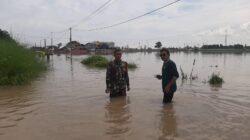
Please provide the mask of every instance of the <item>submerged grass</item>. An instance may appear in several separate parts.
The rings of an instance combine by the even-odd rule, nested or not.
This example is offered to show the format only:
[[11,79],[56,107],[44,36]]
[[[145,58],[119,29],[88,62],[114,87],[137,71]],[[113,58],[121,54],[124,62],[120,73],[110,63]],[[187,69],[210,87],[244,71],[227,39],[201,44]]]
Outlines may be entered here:
[[43,71],[47,68],[45,64],[36,58],[35,54],[32,51],[25,48],[21,46],[15,41],[12,39],[0,38],[0,85],[22,85],[30,82],[33,78],[37,77],[39,73]]
[[[102,68],[106,68],[110,61],[106,58],[102,56],[96,55],[95,55],[88,57],[81,61],[81,63],[86,65],[88,66]],[[137,67],[138,66],[134,63],[129,63],[128,66],[129,69],[136,69]]]
[[94,67],[105,68],[108,64],[109,63],[108,59],[102,56],[96,55],[92,56],[91,56],[83,60],[82,61],[81,63],[85,64],[85,65]]
[[215,85],[222,84],[224,82],[223,78],[218,75],[220,74],[217,74],[213,73],[209,80],[209,82],[211,85]]
[[128,63],[128,68],[131,69],[136,69],[137,67],[138,66],[134,63]]

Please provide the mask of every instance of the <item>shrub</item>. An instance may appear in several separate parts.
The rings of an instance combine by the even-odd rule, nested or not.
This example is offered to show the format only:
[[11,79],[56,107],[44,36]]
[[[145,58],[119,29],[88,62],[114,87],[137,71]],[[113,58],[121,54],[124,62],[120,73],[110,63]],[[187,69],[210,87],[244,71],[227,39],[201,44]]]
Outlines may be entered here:
[[109,62],[108,59],[102,56],[96,55],[92,56],[91,56],[81,61],[83,62],[80,62],[86,65],[89,66],[104,68],[108,65]]
[[128,68],[131,69],[136,69],[137,67],[138,66],[134,63],[128,63]]
[[[102,68],[106,68],[110,61],[106,58],[102,56],[96,55],[92,56],[89,56],[91,57],[85,58],[85,59],[81,61],[81,63],[86,65],[88,66]],[[129,63],[128,66],[129,69],[133,69],[137,68],[137,65],[134,63]]]
[[224,82],[223,78],[218,75],[220,74],[217,74],[213,73],[209,80],[209,82],[211,85],[222,84]]

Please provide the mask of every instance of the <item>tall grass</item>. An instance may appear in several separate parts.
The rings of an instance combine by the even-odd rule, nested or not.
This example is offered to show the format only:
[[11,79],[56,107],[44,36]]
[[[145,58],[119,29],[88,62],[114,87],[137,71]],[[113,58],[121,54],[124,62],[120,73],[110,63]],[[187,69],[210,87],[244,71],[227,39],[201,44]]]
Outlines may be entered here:
[[[88,57],[81,61],[81,63],[86,65],[88,66],[102,68],[106,68],[110,61],[106,58],[102,56],[97,55],[93,55],[93,56]],[[134,63],[129,63],[128,66],[129,69],[133,69],[137,68],[137,65]]]
[[184,73],[180,65],[181,76],[182,80],[186,80],[187,78],[187,74]]
[[37,77],[40,72],[44,70],[46,70],[46,65],[42,62],[37,59],[34,53],[30,50],[26,49],[18,44],[17,42],[12,39],[0,38],[0,85],[22,85],[30,82],[33,78]]
[[223,78],[219,76],[219,74],[212,73],[211,78],[210,76],[209,82],[211,85],[215,85],[222,84],[224,82]]
[[138,66],[134,63],[128,63],[128,68],[131,69],[136,69],[137,67]]
[[103,68],[107,67],[108,63],[109,63],[108,59],[102,56],[97,55],[91,56],[81,61],[83,62],[80,62],[88,66]]

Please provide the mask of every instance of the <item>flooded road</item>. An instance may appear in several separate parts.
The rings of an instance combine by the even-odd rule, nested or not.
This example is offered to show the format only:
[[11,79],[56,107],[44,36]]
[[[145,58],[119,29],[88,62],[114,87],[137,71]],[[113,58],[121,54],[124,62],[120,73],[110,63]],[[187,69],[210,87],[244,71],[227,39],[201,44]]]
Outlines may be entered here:
[[[105,140],[125,140],[123,139],[134,140],[140,139],[149,140],[236,140],[250,140],[250,134],[250,67],[249,62],[250,58],[250,54],[218,54],[182,53],[172,53],[170,57],[176,62],[180,74],[180,66],[186,74],[189,76],[193,67],[193,75],[197,75],[198,79],[192,81],[188,80],[182,81],[180,77],[177,82],[178,88],[173,100],[173,104],[162,105],[161,81],[155,80],[154,75],[161,73],[162,60],[154,53],[131,53],[123,55],[123,60],[130,62],[135,62],[140,67],[135,70],[129,71],[131,90],[127,93],[128,97],[123,97],[111,99],[105,92],[105,69],[97,69],[89,68],[81,64],[80,61],[87,56],[74,56],[71,60],[64,55],[58,56],[53,56],[53,60],[49,61],[49,70],[29,85],[14,87],[0,87],[0,140],[80,140],[84,139]],[[214,72],[220,72],[225,82],[221,87],[212,87],[206,82],[208,78]],[[113,56],[107,56],[110,60]],[[195,66],[192,65],[195,58]]]

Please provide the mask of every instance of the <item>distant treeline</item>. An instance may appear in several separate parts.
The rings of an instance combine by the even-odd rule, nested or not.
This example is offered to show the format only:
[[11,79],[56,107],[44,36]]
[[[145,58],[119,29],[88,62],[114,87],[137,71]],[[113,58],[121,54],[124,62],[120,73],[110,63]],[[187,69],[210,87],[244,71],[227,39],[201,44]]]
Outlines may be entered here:
[[200,48],[203,49],[242,49],[246,48],[249,49],[250,47],[250,46],[244,45],[246,46],[239,44],[225,46],[221,44],[214,44],[212,45],[204,45]]

